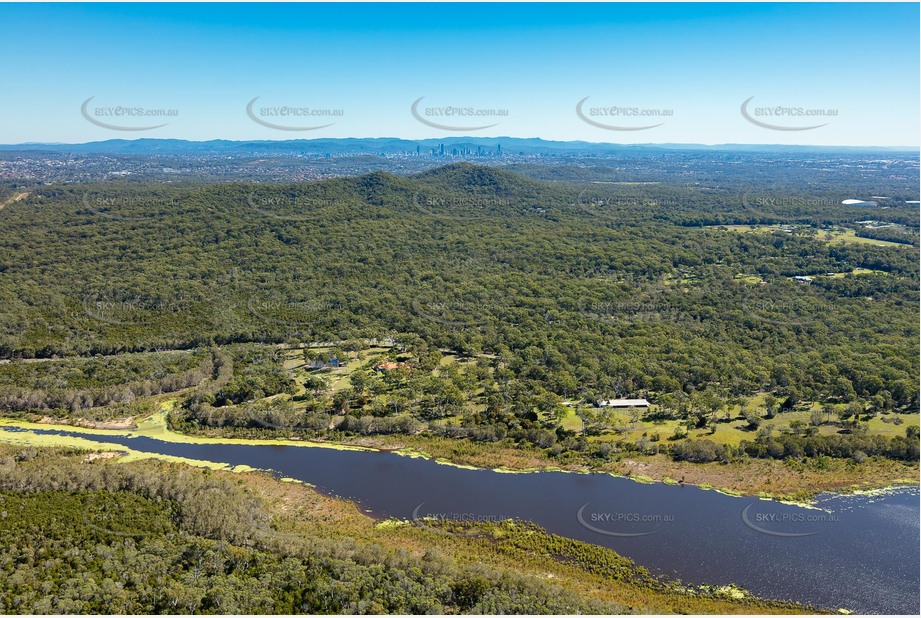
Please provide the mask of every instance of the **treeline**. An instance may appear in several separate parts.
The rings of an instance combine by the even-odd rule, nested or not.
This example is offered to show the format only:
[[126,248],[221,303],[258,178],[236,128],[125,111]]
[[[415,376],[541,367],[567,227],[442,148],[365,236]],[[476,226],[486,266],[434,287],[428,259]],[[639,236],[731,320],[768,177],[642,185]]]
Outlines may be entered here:
[[[183,401],[182,408],[187,418],[206,426],[244,426],[255,419],[269,417],[264,411],[290,407],[290,402],[283,400],[263,402],[255,402],[265,397],[282,393],[294,394],[294,383],[287,375],[282,365],[282,353],[280,349],[262,346],[246,345],[211,348],[213,372],[210,379]],[[174,414],[170,420],[174,423],[179,416]],[[247,402],[244,406],[236,405]]]
[[214,392],[214,399],[211,403],[216,406],[236,404],[282,393],[293,394],[294,385],[282,366],[282,349],[249,345],[228,347],[223,350],[229,353],[233,369],[229,379]]
[[738,447],[718,444],[706,439],[692,439],[676,442],[664,448],[662,452],[668,452],[675,460],[702,463],[718,461],[727,462],[737,457],[745,456],[766,459],[788,459],[801,460],[805,458],[820,459],[824,457],[850,459],[862,464],[869,457],[874,456],[903,461],[917,461],[919,457],[919,435],[917,426],[908,426],[903,436],[868,435],[861,433],[826,435],[808,435],[786,432],[775,435],[768,433],[758,436],[754,441],[742,440]]
[[217,408],[207,405],[190,405],[174,412],[169,418],[172,428],[182,432],[199,433],[204,429],[230,429],[235,437],[247,438],[293,436],[321,437],[330,439],[358,435],[386,435],[393,434],[412,435],[426,429],[429,425],[408,414],[386,417],[333,414],[325,412],[307,411],[294,405],[290,400],[275,399],[267,401],[246,402],[241,404]]
[[[663,438],[657,433],[635,439],[620,438],[610,409],[578,406],[577,411],[583,422],[583,432],[567,430],[557,423],[563,411],[558,398],[543,402],[529,400],[518,409],[502,409],[489,397],[486,411],[463,414],[447,423],[423,418],[409,411],[381,415],[356,407],[346,411],[312,407],[302,408],[289,399],[262,400],[218,408],[196,405],[177,408],[169,418],[171,426],[178,431],[195,434],[208,434],[216,430],[221,434],[239,438],[294,437],[341,441],[357,436],[421,434],[512,447],[537,449],[561,462],[588,464],[616,460],[630,453],[650,455],[667,454],[676,459],[699,463],[726,462],[739,458],[849,458],[859,463],[872,456],[905,461],[919,460],[917,426],[907,425],[904,436],[868,435],[866,425],[857,421],[862,416],[869,418],[877,413],[856,404],[839,411],[839,417],[855,419],[848,423],[842,422],[838,434],[821,435],[815,426],[776,432],[762,425],[761,411],[746,410],[745,417],[758,437],[753,441],[743,439],[738,447],[718,444],[706,439],[688,438],[688,429],[710,427],[714,432],[720,419],[729,419],[721,412],[732,403],[709,391],[695,394],[688,406],[677,411],[659,408],[655,418],[685,418],[673,435]],[[791,398],[781,401],[769,394],[768,419],[797,405]],[[602,442],[587,439],[611,430],[616,434]],[[888,415],[883,419],[901,425],[899,415]],[[351,392],[347,390],[338,393],[346,402]],[[815,412],[816,421],[822,424],[824,413]],[[636,411],[637,421],[643,416]]]
[[919,232],[917,228],[897,227],[885,226],[887,227],[859,227],[855,228],[855,234],[859,237],[906,244],[918,246],[919,242]]
[[11,363],[0,365],[0,411],[60,410],[72,413],[115,404],[130,404],[139,398],[176,391],[199,385],[213,374],[213,365],[207,354],[198,351],[193,353],[156,353],[97,359],[65,359],[45,362],[25,363]]

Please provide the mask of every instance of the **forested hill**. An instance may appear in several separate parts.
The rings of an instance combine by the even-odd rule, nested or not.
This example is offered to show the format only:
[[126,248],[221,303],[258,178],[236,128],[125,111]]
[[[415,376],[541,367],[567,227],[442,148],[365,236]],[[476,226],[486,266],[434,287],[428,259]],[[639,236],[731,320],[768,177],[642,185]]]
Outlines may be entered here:
[[[437,346],[499,355],[518,378],[567,398],[594,393],[674,392],[714,385],[737,394],[769,388],[801,396],[890,398],[896,407],[917,402],[918,296],[917,211],[903,205],[873,210],[872,217],[901,225],[886,228],[899,242],[843,242],[835,238],[870,233],[854,222],[870,218],[865,208],[842,206],[833,187],[810,194],[773,193],[768,181],[744,191],[684,185],[536,180],[498,169],[460,163],[406,178],[379,173],[301,185],[230,184],[190,187],[126,182],[37,187],[0,213],[0,357],[79,355],[248,341],[275,342],[420,337]],[[749,232],[704,226],[774,222],[783,225]],[[813,276],[811,284],[794,280],[794,276]]]

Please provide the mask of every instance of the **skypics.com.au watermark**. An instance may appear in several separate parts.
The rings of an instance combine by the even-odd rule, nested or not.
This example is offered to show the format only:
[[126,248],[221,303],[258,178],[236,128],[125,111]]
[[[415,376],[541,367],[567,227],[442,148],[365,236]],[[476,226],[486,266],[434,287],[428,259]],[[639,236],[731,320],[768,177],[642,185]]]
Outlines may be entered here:
[[336,108],[314,108],[302,105],[260,106],[256,108],[256,102],[261,97],[255,97],[246,105],[246,114],[253,122],[271,129],[285,131],[311,131],[331,127],[336,122],[328,122],[324,124],[314,124],[317,119],[341,119],[344,115],[344,110]]
[[633,511],[617,511],[589,509],[589,503],[585,503],[578,511],[576,516],[579,523],[585,528],[593,532],[607,536],[622,537],[635,537],[651,535],[660,531],[663,524],[669,524],[675,522],[675,518],[672,514],[641,513]]
[[757,504],[750,504],[743,509],[741,513],[742,522],[751,529],[757,532],[771,536],[791,538],[816,535],[823,531],[822,526],[839,522],[839,517],[835,514],[822,511],[805,510],[785,512],[759,512],[752,510]]
[[[420,108],[420,104],[425,97],[419,97],[411,106],[411,114],[417,121],[434,128],[450,131],[475,131],[498,126],[499,122],[489,124],[473,125],[468,123],[486,118],[491,119],[498,118],[503,119],[509,117],[509,110],[502,108],[477,108],[469,106],[457,106],[453,105],[441,106],[428,106]],[[464,125],[458,124],[465,121]]]
[[247,197],[247,203],[251,209],[262,216],[285,221],[307,221],[316,219],[318,210],[338,207],[348,204],[344,200],[316,195],[296,195],[270,194],[262,195],[252,192]]
[[412,512],[411,519],[416,522],[433,521],[441,522],[446,521],[454,521],[470,523],[479,523],[483,522],[494,523],[517,519],[513,516],[503,515],[484,514],[469,512],[423,512],[422,509],[425,503],[420,503]]
[[580,120],[594,127],[612,131],[638,131],[652,129],[664,125],[665,121],[654,124],[636,124],[638,120],[657,119],[664,118],[669,119],[674,116],[674,110],[669,108],[644,108],[633,106],[594,106],[586,107],[585,103],[591,97],[585,97],[576,104],[576,113]]
[[430,294],[421,294],[412,299],[411,306],[414,314],[426,320],[447,326],[458,328],[479,326],[485,323],[486,309],[491,305],[484,299],[478,302],[460,300],[449,296]]
[[313,325],[319,318],[321,314],[344,310],[344,305],[341,301],[321,299],[297,300],[267,296],[257,294],[250,297],[247,303],[247,308],[252,315],[269,324],[300,327]]
[[[802,327],[819,323],[831,315],[835,315],[840,311],[840,307],[813,296],[802,296],[789,300],[778,300],[757,296],[753,293],[742,297],[742,310],[747,314],[758,320],[774,325],[797,326]],[[804,280],[801,285],[807,285]]]
[[101,195],[88,192],[83,195],[83,206],[93,214],[114,220],[134,222],[148,220],[154,218],[160,213],[176,211],[181,201],[177,198],[140,195]]
[[820,124],[805,125],[797,124],[791,125],[790,121],[809,119],[815,119],[838,118],[839,110],[831,108],[811,108],[800,106],[781,105],[752,107],[751,102],[756,97],[752,96],[743,102],[740,109],[741,115],[750,123],[763,128],[776,131],[803,131],[816,129],[826,126],[830,122],[824,122]]
[[124,131],[145,131],[160,128],[170,124],[167,122],[150,125],[150,119],[154,118],[158,119],[179,117],[179,109],[159,108],[149,108],[138,106],[125,106],[121,105],[107,106],[90,106],[95,96],[84,101],[81,107],[81,115],[89,122],[97,126],[111,130]]
[[174,299],[166,300],[135,295],[127,295],[114,292],[109,294],[95,294],[84,297],[81,304],[85,315],[95,321],[118,326],[135,325],[148,325],[156,323],[164,324],[175,322],[180,314],[187,313],[190,309],[187,302],[180,299]]
[[772,220],[780,222],[790,222],[806,219],[825,209],[838,207],[838,201],[829,197],[809,196],[797,196],[764,194],[748,191],[741,195],[742,205],[747,212],[762,219]]
[[576,205],[588,214],[617,223],[630,224],[643,220],[647,220],[657,213],[680,207],[680,202],[673,198],[629,196],[625,195],[616,195],[594,188],[581,190],[578,196]]
[[470,194],[430,194],[426,191],[418,191],[413,196],[413,204],[417,210],[428,216],[450,220],[467,220],[480,219],[490,215],[490,213],[510,208],[513,203],[510,199],[495,196]]
[[694,318],[678,306],[671,303],[639,300],[609,301],[598,301],[580,297],[578,301],[578,310],[583,316],[601,321],[617,323],[633,323],[659,321],[675,322]]

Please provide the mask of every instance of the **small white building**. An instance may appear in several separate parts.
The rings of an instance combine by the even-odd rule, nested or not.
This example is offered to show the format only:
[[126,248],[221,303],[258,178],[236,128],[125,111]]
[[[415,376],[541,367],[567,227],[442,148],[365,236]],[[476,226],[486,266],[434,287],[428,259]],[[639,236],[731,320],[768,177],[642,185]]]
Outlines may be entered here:
[[627,408],[630,407],[649,407],[649,402],[645,399],[614,399],[612,400],[600,401],[598,406],[603,407]]
[[842,201],[842,205],[853,206],[870,207],[874,207],[878,205],[878,203],[874,201],[869,201],[854,199],[847,199]]

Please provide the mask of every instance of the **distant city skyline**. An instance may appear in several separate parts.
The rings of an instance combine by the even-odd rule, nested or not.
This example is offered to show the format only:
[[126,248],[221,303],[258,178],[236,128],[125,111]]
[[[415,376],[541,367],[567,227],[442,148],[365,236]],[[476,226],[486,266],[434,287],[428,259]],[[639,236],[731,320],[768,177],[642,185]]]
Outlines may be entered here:
[[624,144],[752,144],[919,147],[919,5],[915,3],[841,4],[549,4],[515,4],[307,4],[154,5],[142,4],[0,4],[0,19],[10,25],[0,41],[0,73],[7,96],[0,98],[0,143],[68,143],[145,138],[256,140],[390,137],[411,140],[468,135]]

